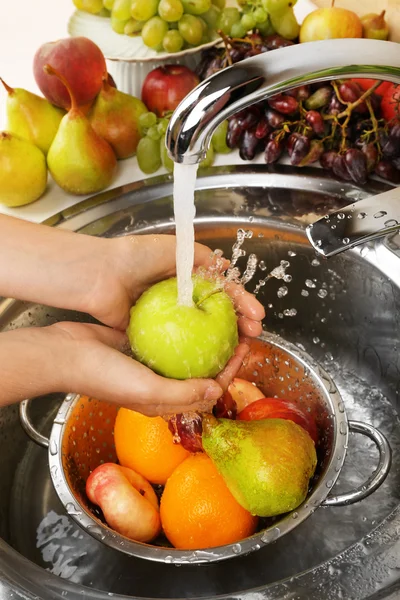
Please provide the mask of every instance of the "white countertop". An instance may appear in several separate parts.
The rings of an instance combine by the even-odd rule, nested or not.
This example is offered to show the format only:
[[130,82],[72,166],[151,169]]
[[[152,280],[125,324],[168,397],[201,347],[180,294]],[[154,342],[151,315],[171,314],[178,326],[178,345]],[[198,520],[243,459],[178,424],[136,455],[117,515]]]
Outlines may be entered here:
[[[6,10],[2,14],[2,23],[0,39],[0,76],[12,87],[20,87],[36,93],[40,93],[33,76],[32,64],[34,54],[41,44],[68,36],[67,27],[68,21],[74,10],[72,0],[37,0],[33,2],[25,0],[23,8],[19,2],[8,2]],[[40,222],[81,201],[88,196],[74,196],[67,194],[56,185],[49,175],[48,187],[44,195],[34,203],[23,207],[11,209],[0,204],[0,212],[36,222]],[[136,157],[118,162],[118,173],[110,188],[142,179],[147,177],[138,169]],[[298,0],[296,11],[299,21],[315,7],[310,0]],[[237,164],[242,162],[236,152],[226,155],[220,155],[216,157],[215,165]],[[0,88],[0,131],[6,128],[5,102],[7,93]],[[253,163],[263,163],[263,158],[260,154]],[[165,170],[161,169],[153,175],[163,174]]]

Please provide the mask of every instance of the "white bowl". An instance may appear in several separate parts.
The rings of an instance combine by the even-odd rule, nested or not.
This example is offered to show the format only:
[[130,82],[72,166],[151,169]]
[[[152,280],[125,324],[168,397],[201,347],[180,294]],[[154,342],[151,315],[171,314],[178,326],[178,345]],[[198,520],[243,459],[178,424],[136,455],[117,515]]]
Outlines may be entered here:
[[142,84],[147,74],[152,70],[164,64],[183,64],[194,70],[200,59],[202,50],[213,46],[220,42],[219,37],[209,43],[175,53],[157,52],[147,47],[143,42],[141,36],[129,36],[117,33],[112,30],[109,18],[90,14],[82,11],[75,11],[68,22],[68,32],[71,37],[84,36],[96,43],[102,51],[106,59],[108,71],[113,77],[119,90],[140,97]]

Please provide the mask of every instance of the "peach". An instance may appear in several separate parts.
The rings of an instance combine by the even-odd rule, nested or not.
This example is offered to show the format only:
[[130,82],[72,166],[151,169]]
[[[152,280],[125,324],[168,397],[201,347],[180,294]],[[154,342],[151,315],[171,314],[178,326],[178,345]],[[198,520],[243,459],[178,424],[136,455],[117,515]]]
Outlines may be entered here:
[[261,390],[255,386],[252,382],[247,381],[240,378],[234,378],[231,384],[229,385],[228,390],[236,404],[238,414],[248,405],[255,401],[265,397]]
[[101,508],[107,523],[110,527],[127,538],[141,542],[148,542],[155,538],[161,531],[161,524],[157,497],[150,483],[143,477],[131,469],[111,463],[104,463],[95,469],[88,478],[86,485],[86,490],[89,500]]
[[37,51],[34,57],[33,65],[34,77],[39,88],[48,101],[55,105],[66,109],[70,108],[70,96],[63,83],[58,79],[46,73],[43,68],[47,64],[64,76],[70,85],[79,106],[91,103],[100,91],[103,78],[107,73],[107,69],[105,59],[99,47],[92,41],[84,37],[73,37],[43,44]]

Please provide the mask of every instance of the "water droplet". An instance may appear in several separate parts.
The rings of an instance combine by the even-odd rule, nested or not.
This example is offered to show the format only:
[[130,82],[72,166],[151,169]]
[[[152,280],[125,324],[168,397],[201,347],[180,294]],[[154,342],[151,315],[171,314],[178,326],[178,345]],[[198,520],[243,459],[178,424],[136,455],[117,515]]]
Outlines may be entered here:
[[70,502],[66,504],[66,507],[65,507],[68,514],[73,516],[77,516],[82,514],[82,512],[76,508],[76,506],[71,502]]
[[259,266],[260,270],[264,271],[268,268],[267,267],[264,261],[260,261],[259,264]]
[[296,256],[296,252],[295,252],[291,250],[288,251],[288,256],[290,257],[294,257]]
[[343,420],[340,424],[339,428],[340,434],[345,435],[346,435],[347,431],[347,426]]
[[57,465],[52,465],[50,469],[51,475],[53,478],[57,477],[58,472],[58,468]]
[[333,357],[332,353],[328,352],[325,355],[326,360],[329,361],[333,361]]
[[284,315],[289,317],[296,316],[297,314],[297,309],[293,308],[291,309],[285,309],[283,312]]
[[298,514],[297,512],[293,512],[292,514],[292,518],[295,519],[297,519],[299,515]]
[[254,217],[253,216],[249,216],[248,220],[249,222],[253,222],[254,221]]
[[260,232],[258,235],[258,238],[263,238],[264,236],[264,234]]
[[271,303],[269,303],[268,306],[269,309],[272,309],[273,308],[273,304]]
[[283,280],[286,282],[291,282],[292,280],[292,275],[288,274],[286,274],[283,276]]
[[331,488],[333,485],[333,480],[328,480],[326,483],[326,487],[329,488]]
[[172,564],[173,562],[173,557],[169,555],[165,557],[164,562],[167,564]]
[[338,408],[339,412],[344,413],[345,411],[345,406],[343,401],[340,401],[338,404]]
[[315,267],[320,265],[321,264],[319,260],[316,258],[314,258],[311,262],[311,266],[314,266]]
[[322,245],[322,240],[316,240],[315,245],[317,247],[321,247]]
[[360,251],[360,256],[364,258],[365,257],[366,257],[369,252],[369,248],[367,246],[363,246]]
[[232,547],[232,551],[234,554],[238,554],[240,553],[242,549],[241,544],[234,544]]
[[277,294],[278,298],[282,298],[287,295],[288,291],[288,288],[286,286],[282,286],[278,289]]
[[334,224],[332,224],[331,227],[331,229],[334,229],[332,230],[336,229],[336,225]]
[[375,219],[376,218],[381,218],[387,215],[387,212],[385,211],[379,211],[377,212],[373,215]]
[[57,444],[55,440],[50,440],[49,447],[50,454],[54,456],[55,455],[58,453],[58,448]]
[[313,336],[313,343],[315,344],[319,344],[320,340],[320,337],[319,339],[316,335],[314,338]]
[[367,213],[363,212],[360,212],[357,216],[358,219],[363,219],[367,217]]
[[276,527],[271,530],[269,530],[265,531],[261,537],[261,541],[264,543],[270,543],[275,540],[279,538],[280,534],[280,528]]
[[394,219],[390,219],[384,222],[384,224],[385,227],[394,227],[398,225],[399,225],[398,221]]
[[318,297],[323,298],[325,298],[326,297],[328,293],[326,289],[320,289],[317,293]]
[[350,240],[348,237],[344,237],[346,238],[343,238],[342,243],[346,245],[349,244]]
[[316,285],[312,280],[308,279],[304,281],[306,282],[305,283],[306,287],[311,288],[316,288]]
[[302,289],[301,291],[301,295],[305,297],[308,297],[309,296],[309,292],[306,290]]

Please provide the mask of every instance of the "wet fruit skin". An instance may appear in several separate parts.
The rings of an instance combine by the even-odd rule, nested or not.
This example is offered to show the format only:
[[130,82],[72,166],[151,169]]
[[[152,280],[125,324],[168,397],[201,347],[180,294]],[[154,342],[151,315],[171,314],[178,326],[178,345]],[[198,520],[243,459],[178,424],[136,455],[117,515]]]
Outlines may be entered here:
[[274,398],[262,398],[246,406],[239,414],[237,418],[240,420],[250,421],[266,419],[270,418],[275,419],[286,419],[295,422],[308,432],[315,445],[318,441],[318,432],[315,420],[311,415],[305,412],[292,402],[285,400]]
[[176,548],[185,549],[198,549],[218,546],[238,542],[253,534],[257,528],[258,519],[240,506],[234,498],[209,457],[204,454],[195,454],[186,459],[174,472],[167,482],[161,499],[160,512],[163,529],[168,539]]
[[114,428],[114,438],[117,456],[120,464],[136,471],[153,484],[165,484],[168,478],[179,464],[190,455],[180,444],[174,443],[173,436],[166,421],[161,417],[149,417],[122,407],[118,412]]

